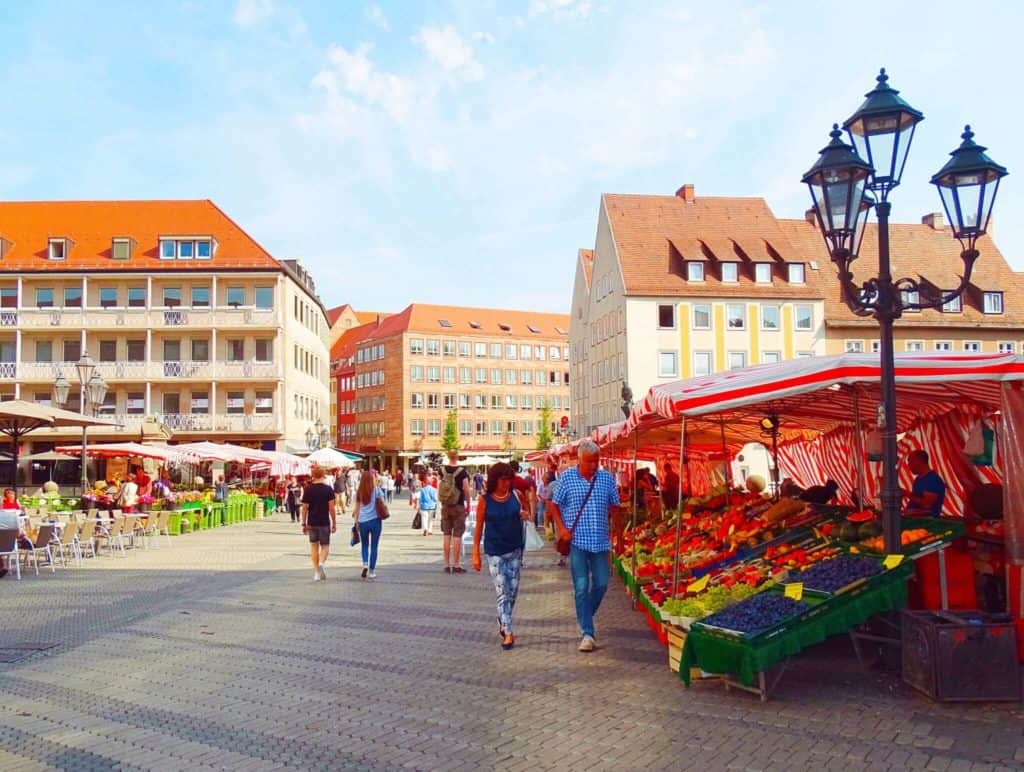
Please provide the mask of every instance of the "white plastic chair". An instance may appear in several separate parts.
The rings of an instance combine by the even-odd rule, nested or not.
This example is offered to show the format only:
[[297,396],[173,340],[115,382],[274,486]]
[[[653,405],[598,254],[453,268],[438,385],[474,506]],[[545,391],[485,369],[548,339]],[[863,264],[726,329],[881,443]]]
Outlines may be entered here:
[[4,529],[0,531],[0,557],[7,557],[9,566],[15,573],[16,579],[20,581],[21,576],[20,567],[18,543],[19,529]]

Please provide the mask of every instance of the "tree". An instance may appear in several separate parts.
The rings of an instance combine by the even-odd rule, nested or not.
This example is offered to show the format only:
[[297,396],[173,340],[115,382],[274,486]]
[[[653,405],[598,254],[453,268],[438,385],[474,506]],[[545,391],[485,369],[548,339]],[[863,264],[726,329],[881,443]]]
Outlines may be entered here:
[[457,410],[453,409],[448,412],[441,443],[442,447],[445,451],[459,451],[460,445],[458,431]]
[[551,408],[546,404],[540,409],[539,421],[540,425],[538,433],[536,447],[539,450],[547,450],[553,445],[553,438],[551,430]]

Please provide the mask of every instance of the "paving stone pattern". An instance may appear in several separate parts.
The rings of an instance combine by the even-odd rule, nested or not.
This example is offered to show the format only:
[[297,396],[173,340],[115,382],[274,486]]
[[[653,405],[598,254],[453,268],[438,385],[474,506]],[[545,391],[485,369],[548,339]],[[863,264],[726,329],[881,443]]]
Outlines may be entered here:
[[306,542],[284,516],[179,537],[168,547],[87,561],[84,567],[0,584],[0,770],[189,769],[455,769],[944,770],[1024,769],[1024,715],[1019,706],[933,704],[885,673],[860,669],[846,640],[836,638],[793,662],[770,703],[707,681],[688,690],[668,672],[666,651],[655,640],[616,583],[598,616],[598,652],[580,655],[566,569],[557,568],[553,551],[529,556],[517,609],[518,643],[512,652],[500,651],[489,576],[443,574],[439,536],[423,537],[407,528],[412,513],[399,501],[385,527],[377,582],[360,580],[358,551],[348,547],[348,527],[339,529],[324,583],[312,583]]

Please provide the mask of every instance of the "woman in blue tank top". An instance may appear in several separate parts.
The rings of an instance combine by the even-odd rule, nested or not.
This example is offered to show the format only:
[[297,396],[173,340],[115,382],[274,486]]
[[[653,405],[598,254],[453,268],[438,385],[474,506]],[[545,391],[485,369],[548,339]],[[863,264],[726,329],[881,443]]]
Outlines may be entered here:
[[514,472],[509,464],[500,462],[493,465],[488,472],[484,496],[479,499],[473,541],[473,568],[480,572],[482,565],[480,546],[482,536],[489,569],[496,590],[499,633],[502,638],[502,648],[509,651],[514,645],[512,614],[518,591],[523,556],[524,538],[522,513],[519,501],[512,488]]

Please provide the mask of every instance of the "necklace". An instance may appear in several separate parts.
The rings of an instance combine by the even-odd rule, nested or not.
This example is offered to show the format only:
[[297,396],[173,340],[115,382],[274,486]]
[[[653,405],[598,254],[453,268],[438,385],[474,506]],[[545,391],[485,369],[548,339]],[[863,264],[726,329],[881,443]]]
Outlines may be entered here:
[[494,492],[491,496],[495,501],[500,502],[504,502],[508,500],[512,492],[510,491],[503,496],[502,496]]

